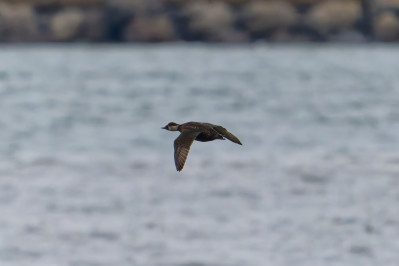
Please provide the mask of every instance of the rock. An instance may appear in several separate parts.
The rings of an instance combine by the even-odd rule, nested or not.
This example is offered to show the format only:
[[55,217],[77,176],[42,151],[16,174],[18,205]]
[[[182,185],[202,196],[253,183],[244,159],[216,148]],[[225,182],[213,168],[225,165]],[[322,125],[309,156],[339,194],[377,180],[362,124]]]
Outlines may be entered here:
[[165,1],[165,3],[170,5],[181,6],[187,3],[187,0],[163,0],[164,3]]
[[337,31],[348,30],[354,28],[356,22],[360,20],[362,13],[361,6],[359,2],[355,0],[328,0],[314,6],[310,11],[308,15],[307,20],[308,25],[314,28],[323,34],[327,34],[333,31]]
[[226,28],[225,30],[221,31],[216,35],[212,36],[212,40],[211,38],[210,41],[220,42],[231,43],[246,43],[250,41],[250,39],[247,33],[240,31],[237,30],[233,28]]
[[274,33],[272,34],[268,40],[272,42],[309,42],[311,41],[311,37],[303,34],[294,34],[290,32],[289,32],[285,29],[280,29],[282,30],[278,30]]
[[[132,21],[134,17],[144,17],[155,14],[164,14],[162,3],[164,2],[157,0],[113,0],[107,2],[105,6],[104,17],[106,28],[106,35],[109,40],[114,41],[122,41],[133,38],[131,34],[126,32],[134,30],[134,22],[132,25]],[[141,23],[147,23],[145,22],[138,22]]]
[[399,0],[2,0],[0,4],[0,41],[22,42],[33,41],[72,41],[76,40],[93,41],[145,41],[152,42],[176,40],[180,38],[190,41],[236,42],[246,42],[250,40],[265,39],[272,41],[329,41],[360,42],[374,39],[384,41],[399,41]]
[[187,4],[191,4],[195,2],[199,3],[200,2],[204,3],[208,2],[212,2],[217,3],[217,2],[229,5],[238,6],[243,5],[248,3],[248,0],[209,0],[211,1],[203,0],[193,0],[189,1],[185,0],[161,0],[165,3],[170,4],[177,6],[181,6]]
[[320,2],[320,0],[288,0],[288,2],[294,5],[312,5],[316,4]]
[[70,7],[74,6],[75,7],[91,7],[100,5],[105,1],[103,0],[8,0],[8,2],[13,3],[18,3],[28,4],[32,6],[38,7],[40,8],[46,6]]
[[347,43],[363,43],[367,42],[367,39],[361,32],[353,30],[349,30],[351,31],[343,31],[338,33],[338,34],[330,36],[329,41]]
[[183,9],[182,13],[187,21],[186,33],[189,35],[188,39],[211,41],[223,41],[227,35],[231,36],[235,35],[237,36],[240,34],[234,30],[233,25],[235,18],[233,13],[229,6],[222,2],[195,2],[190,4],[189,4]]
[[160,13],[166,10],[164,10],[163,1],[155,0],[113,0],[107,2],[107,8],[111,8],[121,10],[123,10],[132,14],[147,14],[153,12],[158,12]]
[[36,16],[31,6],[21,4],[17,5],[9,5],[5,3],[0,3],[0,41],[17,42],[22,42],[35,41],[39,40],[39,33],[36,24]]
[[249,1],[247,0],[220,0],[218,1],[223,2],[229,5],[238,6],[246,4],[248,4]]
[[373,2],[375,9],[381,9],[394,8],[399,9],[399,0],[380,0],[376,1],[373,1]]
[[248,4],[248,6],[243,10],[242,17],[243,22],[247,29],[255,38],[259,37],[263,37],[271,31],[286,28],[292,25],[297,21],[298,15],[294,7],[286,2],[280,1],[269,1],[265,2],[261,1],[256,1]]
[[[59,0],[55,2],[57,2],[61,5],[65,7],[71,7],[69,6],[80,7],[92,7],[97,6],[103,4],[104,0]],[[44,0],[37,0],[40,1],[46,1]],[[27,1],[32,1],[30,0],[24,0]],[[53,1],[54,3],[54,0]]]
[[100,9],[90,9],[85,12],[84,20],[82,26],[82,35],[86,40],[91,41],[102,41],[106,39],[106,32],[105,17],[104,12]]
[[384,41],[393,41],[398,39],[399,37],[399,20],[397,16],[393,13],[391,12],[385,12],[381,14],[375,19],[374,26],[374,31],[377,39]]
[[155,42],[168,41],[172,41],[177,39],[176,36],[173,25],[169,17],[165,15],[158,15],[154,16],[139,16],[133,19],[124,31],[124,40],[127,41]]
[[56,14],[52,19],[51,23],[51,27],[53,36],[52,36],[54,41],[62,41],[60,42],[68,41],[72,41],[78,39],[81,35],[82,26],[84,21],[84,13],[80,9],[70,8]]

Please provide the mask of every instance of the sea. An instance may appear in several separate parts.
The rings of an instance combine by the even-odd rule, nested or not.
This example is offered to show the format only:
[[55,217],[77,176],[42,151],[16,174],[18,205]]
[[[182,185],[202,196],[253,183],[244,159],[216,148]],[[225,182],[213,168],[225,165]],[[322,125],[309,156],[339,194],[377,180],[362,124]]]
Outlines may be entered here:
[[[95,45],[83,44],[1,45],[0,53],[0,266],[310,266],[399,265],[399,47],[394,45],[285,44],[275,45],[260,43],[248,45],[192,44],[177,43],[146,45]],[[224,126],[241,140],[242,146],[226,140],[193,143],[184,170],[178,173],[174,166],[173,143],[179,133],[160,129],[170,122],[183,123],[190,121],[207,122]]]

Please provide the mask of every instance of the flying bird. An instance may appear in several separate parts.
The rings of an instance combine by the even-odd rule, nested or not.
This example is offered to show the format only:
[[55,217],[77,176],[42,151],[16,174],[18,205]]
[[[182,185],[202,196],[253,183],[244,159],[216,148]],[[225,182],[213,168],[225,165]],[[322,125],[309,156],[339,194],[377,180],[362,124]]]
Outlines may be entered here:
[[218,139],[223,140],[226,138],[231,141],[240,145],[242,145],[239,139],[222,126],[212,124],[208,123],[198,122],[189,122],[182,124],[178,124],[174,122],[169,122],[166,126],[161,128],[171,131],[179,131],[182,133],[174,140],[174,156],[175,164],[177,171],[181,171],[183,168],[189,152],[191,146],[194,140],[205,142],[212,141]]

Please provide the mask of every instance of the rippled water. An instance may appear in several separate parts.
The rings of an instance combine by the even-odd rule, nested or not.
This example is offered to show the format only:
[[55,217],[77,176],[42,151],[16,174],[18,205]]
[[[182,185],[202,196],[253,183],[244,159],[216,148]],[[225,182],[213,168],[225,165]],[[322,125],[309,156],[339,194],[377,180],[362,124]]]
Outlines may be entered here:
[[[201,46],[172,45],[168,46],[74,46],[0,47],[0,265],[59,265],[88,266],[99,265],[177,266],[274,265],[397,265],[399,258],[399,74],[399,49],[387,46],[351,47],[333,46]],[[173,141],[179,134],[159,129],[170,122],[205,121],[225,126],[242,140],[243,147],[227,141],[194,144],[184,170],[176,173],[173,160]]]

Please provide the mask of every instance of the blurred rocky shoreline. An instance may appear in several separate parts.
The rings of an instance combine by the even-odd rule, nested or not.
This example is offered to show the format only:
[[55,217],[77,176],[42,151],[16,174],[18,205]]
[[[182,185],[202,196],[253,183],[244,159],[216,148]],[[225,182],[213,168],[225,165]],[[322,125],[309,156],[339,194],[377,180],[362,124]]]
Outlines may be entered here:
[[336,41],[355,42],[377,41],[390,42],[399,41],[399,0],[238,0],[71,0],[1,0],[0,5],[0,42],[146,42],[191,41],[240,43],[259,41],[278,42]]

